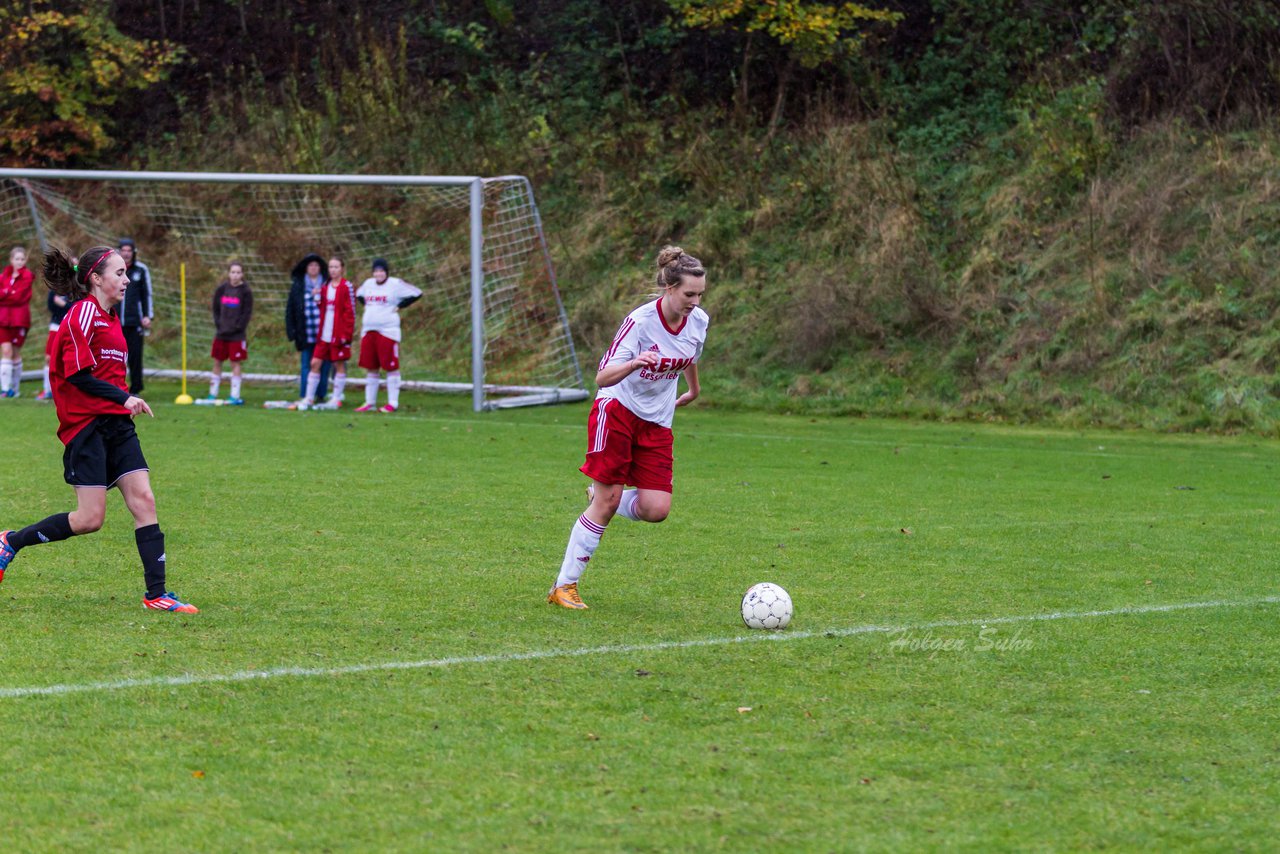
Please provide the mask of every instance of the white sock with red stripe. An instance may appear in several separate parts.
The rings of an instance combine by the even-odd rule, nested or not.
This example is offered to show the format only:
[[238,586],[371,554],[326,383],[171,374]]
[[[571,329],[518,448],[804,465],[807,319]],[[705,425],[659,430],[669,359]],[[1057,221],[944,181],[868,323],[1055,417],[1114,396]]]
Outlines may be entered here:
[[333,391],[332,400],[339,403],[344,400],[344,391],[346,380],[346,374],[344,372],[336,375],[333,382]]
[[18,391],[21,382],[23,365],[21,358],[18,358],[13,361],[13,374],[11,387],[15,392]]
[[562,564],[555,586],[560,586],[578,581],[599,544],[605,528],[590,520],[583,513],[573,527]]
[[221,375],[216,375],[211,377],[210,384],[209,396],[216,398],[219,392],[221,383]]
[[379,385],[378,373],[375,371],[367,371],[365,391],[365,405],[371,407],[376,404]]
[[241,394],[242,377],[233,375],[230,382],[230,396],[233,398],[240,398]]
[[43,381],[43,391],[47,394],[51,393],[51,389],[49,367],[46,365],[43,369],[42,373]]
[[307,376],[306,394],[303,399],[310,403],[314,403],[316,393],[320,379],[320,374],[315,371],[310,371]]
[[13,363],[11,359],[0,359],[0,392],[6,393],[10,390],[13,370]]
[[399,407],[399,396],[401,380],[401,375],[399,371],[387,372],[388,401],[389,405],[395,408]]
[[633,521],[642,521],[636,512],[636,505],[638,501],[638,489],[626,489],[622,493],[617,512],[624,517]]

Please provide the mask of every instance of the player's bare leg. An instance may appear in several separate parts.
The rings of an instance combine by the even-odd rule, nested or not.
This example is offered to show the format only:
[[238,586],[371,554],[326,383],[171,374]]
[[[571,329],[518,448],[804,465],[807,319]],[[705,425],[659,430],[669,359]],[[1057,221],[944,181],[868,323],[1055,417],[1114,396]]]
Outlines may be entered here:
[[660,490],[639,488],[622,492],[617,509],[618,514],[633,521],[643,521],[653,523],[660,523],[668,517],[671,505],[671,493]]
[[77,499],[77,509],[69,514],[69,521],[71,529],[74,535],[88,534],[100,530],[105,520],[106,497],[107,489],[100,487],[75,487],[75,492]]

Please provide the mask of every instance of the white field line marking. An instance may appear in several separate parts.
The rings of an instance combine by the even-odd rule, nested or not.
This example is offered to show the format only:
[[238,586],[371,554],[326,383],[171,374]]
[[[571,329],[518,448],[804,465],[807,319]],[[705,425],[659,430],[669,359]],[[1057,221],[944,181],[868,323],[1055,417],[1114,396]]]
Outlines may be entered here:
[[1204,609],[1245,607],[1280,603],[1280,595],[1241,600],[1219,600],[1117,608],[1103,610],[1064,612],[953,620],[944,620],[894,626],[868,625],[813,631],[771,633],[763,631],[740,636],[635,644],[609,645],[572,649],[554,649],[449,657],[412,661],[361,664],[327,668],[285,667],[227,673],[190,674],[74,684],[0,688],[0,699],[121,690],[135,688],[169,687],[246,682],[291,677],[335,677],[384,671],[411,670],[631,653],[645,653],[759,642],[782,642],[824,637],[847,637],[872,634],[887,634],[956,627],[997,625],[1152,614]]

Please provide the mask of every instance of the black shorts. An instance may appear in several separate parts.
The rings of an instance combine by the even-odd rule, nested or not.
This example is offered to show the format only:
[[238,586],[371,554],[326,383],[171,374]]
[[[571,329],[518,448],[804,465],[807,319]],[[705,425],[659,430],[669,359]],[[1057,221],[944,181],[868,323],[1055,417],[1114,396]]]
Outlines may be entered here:
[[132,472],[149,470],[131,417],[123,415],[104,415],[97,418],[73,438],[64,450],[64,480],[74,487],[93,487],[110,488],[123,476]]

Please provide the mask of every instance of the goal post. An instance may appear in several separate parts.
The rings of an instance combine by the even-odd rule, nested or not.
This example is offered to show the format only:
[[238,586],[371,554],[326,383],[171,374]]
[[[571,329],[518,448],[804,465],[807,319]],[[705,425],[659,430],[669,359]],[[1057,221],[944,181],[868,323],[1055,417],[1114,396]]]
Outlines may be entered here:
[[[211,312],[203,308],[232,260],[242,263],[255,300],[246,383],[298,383],[298,356],[284,336],[284,316],[293,265],[309,253],[343,258],[354,288],[370,275],[372,258],[386,258],[393,274],[423,289],[425,297],[403,313],[402,388],[471,394],[474,410],[583,400],[588,397],[531,184],[525,176],[427,176],[80,170],[0,168],[0,234],[12,244],[58,245],[77,252],[92,244],[114,245],[123,234],[137,239],[140,260],[150,266],[158,317],[146,350],[147,375],[178,375],[178,269],[184,262],[188,271],[191,364],[205,364],[213,335]],[[351,385],[363,386],[363,374],[351,360]],[[32,320],[44,314],[37,301]]]

